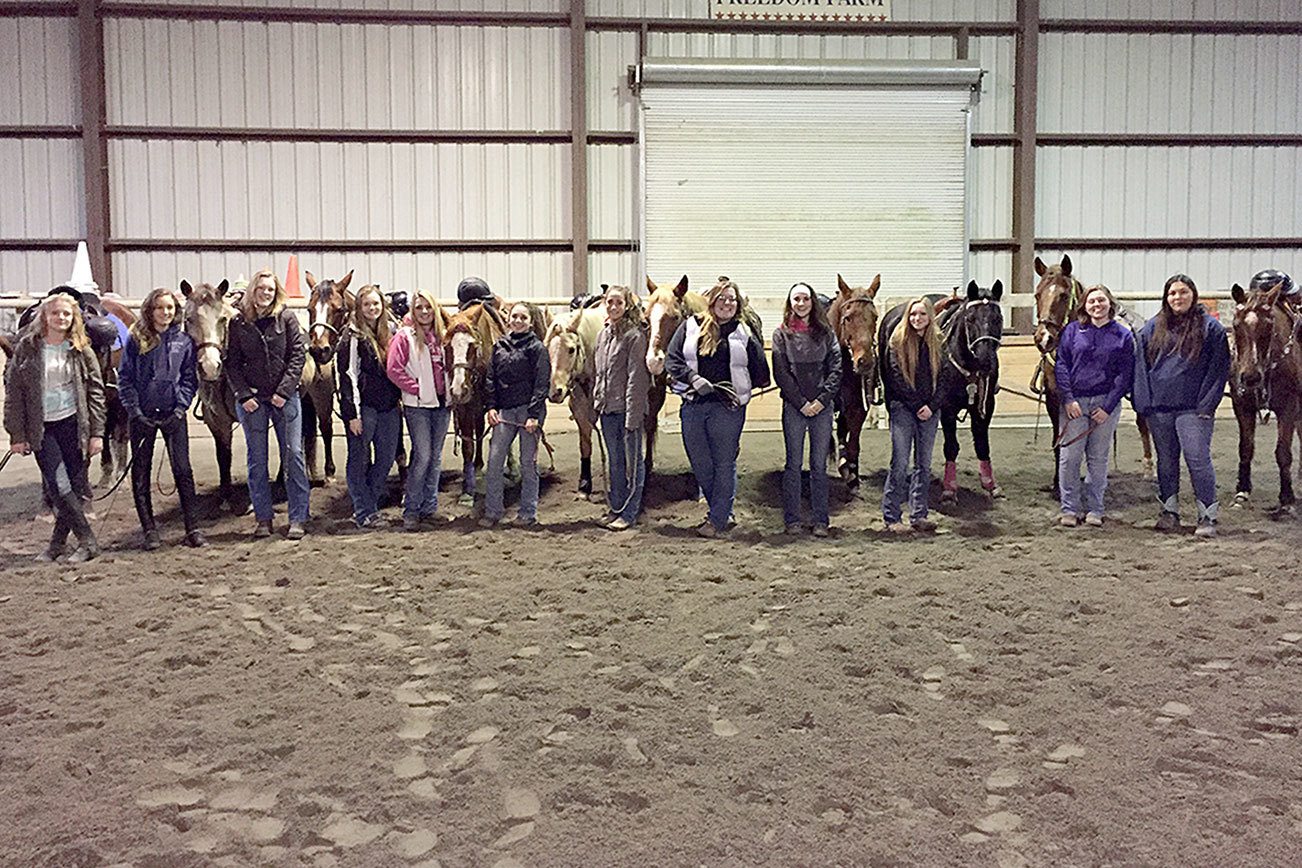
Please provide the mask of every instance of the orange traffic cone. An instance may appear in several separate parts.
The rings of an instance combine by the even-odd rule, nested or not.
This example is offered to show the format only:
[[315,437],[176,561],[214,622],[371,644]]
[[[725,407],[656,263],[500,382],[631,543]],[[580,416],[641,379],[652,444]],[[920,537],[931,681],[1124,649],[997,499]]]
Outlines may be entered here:
[[296,254],[291,254],[289,261],[286,280],[284,287],[288,296],[293,297],[302,297],[300,285],[300,281],[298,260]]

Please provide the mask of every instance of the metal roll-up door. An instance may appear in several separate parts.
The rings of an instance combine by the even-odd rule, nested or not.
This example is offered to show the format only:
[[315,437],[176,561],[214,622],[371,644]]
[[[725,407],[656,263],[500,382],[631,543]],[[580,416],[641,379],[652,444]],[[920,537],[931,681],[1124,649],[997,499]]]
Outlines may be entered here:
[[768,332],[777,324],[788,287],[799,280],[821,292],[833,294],[839,272],[853,285],[865,285],[880,271],[885,298],[948,290],[967,281],[967,163],[970,105],[981,70],[964,62],[832,62],[647,61],[640,71],[644,200],[642,248],[646,273],[656,282],[672,282],[687,273],[694,289],[706,290],[720,274],[734,278],[762,314]]

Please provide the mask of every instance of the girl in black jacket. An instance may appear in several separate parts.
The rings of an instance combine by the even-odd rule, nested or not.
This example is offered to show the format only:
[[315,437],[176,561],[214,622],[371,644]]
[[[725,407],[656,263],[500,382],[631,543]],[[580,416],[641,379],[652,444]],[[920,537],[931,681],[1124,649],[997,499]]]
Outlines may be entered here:
[[550,359],[541,341],[533,330],[531,311],[525,303],[517,303],[510,310],[508,318],[508,334],[494,344],[486,380],[487,422],[493,429],[489,453],[484,516],[479,524],[490,528],[500,521],[504,512],[503,498],[505,462],[512,443],[520,432],[521,491],[516,524],[527,527],[537,525],[539,478],[536,461],[551,374]]
[[[931,302],[924,297],[907,303],[884,348],[882,366],[892,442],[892,455],[883,495],[883,515],[888,530],[894,533],[935,530],[935,523],[927,518],[931,460],[939,416],[939,398],[938,381],[941,369],[941,343]],[[910,526],[902,523],[901,506],[907,492],[910,508]],[[912,454],[913,466],[910,473],[909,460]]]
[[338,345],[339,397],[340,415],[347,428],[347,449],[346,480],[353,507],[353,517],[357,527],[372,528],[384,523],[378,509],[401,436],[400,391],[387,377],[386,368],[390,337],[390,315],[386,299],[377,285],[366,285],[358,293],[350,326]]

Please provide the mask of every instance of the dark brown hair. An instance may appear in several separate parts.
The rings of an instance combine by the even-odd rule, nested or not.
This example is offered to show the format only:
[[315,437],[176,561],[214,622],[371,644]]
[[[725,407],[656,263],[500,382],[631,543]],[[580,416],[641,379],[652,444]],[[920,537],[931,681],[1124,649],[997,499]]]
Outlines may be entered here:
[[[1155,318],[1153,336],[1147,348],[1147,361],[1152,365],[1163,353],[1174,353],[1191,360],[1197,359],[1201,355],[1204,336],[1203,308],[1198,302],[1199,295],[1195,283],[1189,276],[1177,273],[1168,278],[1164,286],[1161,309]],[[1167,293],[1175,283],[1183,283],[1192,291],[1193,299],[1190,309],[1183,314],[1175,314],[1169,303]]]

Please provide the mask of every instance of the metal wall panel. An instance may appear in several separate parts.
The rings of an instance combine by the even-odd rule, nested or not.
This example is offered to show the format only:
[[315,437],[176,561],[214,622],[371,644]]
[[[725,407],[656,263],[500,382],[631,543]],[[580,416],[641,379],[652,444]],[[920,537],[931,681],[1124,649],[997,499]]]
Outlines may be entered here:
[[1237,35],[1045,33],[1041,38],[1038,95],[1039,129],[1043,132],[1173,133],[1296,133],[1302,126],[1302,89],[1298,88],[1302,35]]
[[[892,0],[892,21],[1011,21],[1015,16],[1015,0]],[[587,15],[596,17],[709,18],[709,0],[587,0]]]
[[1302,20],[1302,5],[1295,0],[1109,0],[1105,2],[1083,3],[1078,0],[1041,0],[1041,17],[1046,18],[1154,19],[1197,20]]
[[629,286],[639,297],[645,296],[645,276],[637,273],[637,253],[630,252],[612,252],[594,253],[589,255],[589,273],[591,281],[590,291],[598,291],[601,284]]
[[412,10],[457,11],[562,12],[568,9],[567,0],[157,0],[167,5],[179,6],[208,5],[249,7],[284,7],[338,9]]
[[635,239],[638,229],[635,220],[637,201],[636,183],[637,177],[636,156],[638,152],[636,146],[588,146],[588,192],[589,234],[592,239]]
[[125,140],[109,143],[110,191],[116,237],[138,238],[551,239],[567,237],[569,145],[514,145],[147,141]]
[[110,18],[104,22],[109,123],[225,127],[265,127],[370,129],[568,129],[568,33],[558,28],[346,25]]
[[0,238],[58,238],[79,237],[84,233],[83,196],[80,139],[0,139],[0,191],[4,191],[5,203],[0,209]]
[[1015,41],[1013,37],[973,37],[969,43],[969,58],[978,61],[985,72],[982,82],[980,100],[975,111],[972,129],[974,133],[1009,133],[1013,132]]
[[1197,237],[1302,236],[1302,185],[1298,180],[1302,149],[1279,147],[1171,148],[1101,147],[1093,148],[1041,148],[1038,155],[1037,234],[1044,237],[1103,236],[1148,237]]
[[4,84],[0,88],[0,125],[74,125],[80,123],[80,109],[75,18],[0,17],[0,58],[4,58],[2,63]]
[[970,237],[975,239],[1008,238],[1012,236],[1011,219],[1011,202],[1013,147],[983,147],[970,150],[968,206]]
[[[354,287],[376,282],[386,289],[432,288],[441,299],[453,299],[458,282],[468,274],[483,277],[496,292],[509,299],[569,296],[570,253],[431,253],[409,254],[381,253],[320,253],[306,249],[299,252],[300,268],[320,277],[338,277],[355,269]],[[114,274],[121,294],[139,298],[156,286],[177,286],[182,279],[216,282],[223,278],[236,279],[240,274],[247,276],[267,266],[283,276],[287,269],[287,253],[241,252],[200,253],[188,252],[119,252],[112,255]]]
[[[1073,260],[1073,273],[1086,284],[1103,283],[1115,291],[1146,294],[1154,301],[1139,308],[1151,317],[1159,305],[1164,281],[1173,273],[1185,273],[1193,278],[1202,292],[1226,292],[1235,281],[1246,286],[1254,273],[1265,268],[1277,268],[1294,275],[1302,272],[1302,252],[1295,248],[1226,251],[1214,250],[1145,250],[1117,251],[1067,250]],[[1038,254],[1047,262],[1057,262],[1064,251],[1042,249]],[[1226,303],[1221,301],[1222,311]]]
[[43,295],[51,288],[67,281],[72,272],[75,250],[70,249],[66,251],[0,251],[0,295],[12,295],[27,296],[33,293]]
[[647,35],[647,56],[707,58],[878,59],[952,59],[954,55],[954,40],[948,37],[863,35],[852,33],[842,35],[735,33],[675,33],[653,32]]
[[590,130],[618,130],[631,131],[636,129],[637,99],[628,87],[627,69],[638,63],[638,35],[631,32],[596,31],[587,33],[587,81],[586,85],[588,124]]

